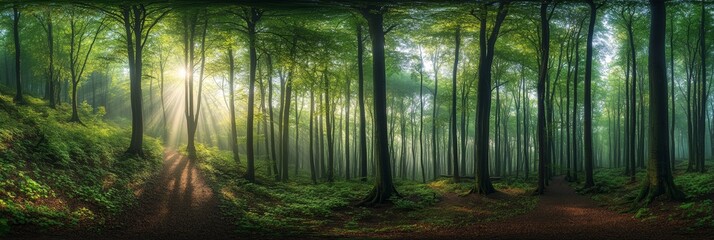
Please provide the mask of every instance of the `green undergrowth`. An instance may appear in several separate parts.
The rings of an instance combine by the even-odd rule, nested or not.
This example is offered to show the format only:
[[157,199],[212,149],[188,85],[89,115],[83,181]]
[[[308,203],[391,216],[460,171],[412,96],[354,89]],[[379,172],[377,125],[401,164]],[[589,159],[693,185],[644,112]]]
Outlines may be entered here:
[[[714,174],[711,170],[705,173],[683,171],[687,168],[686,163],[680,163],[676,168],[674,179],[675,185],[686,194],[686,199],[681,202],[670,202],[665,199],[656,200],[647,207],[635,209],[632,213],[634,218],[644,221],[659,220],[674,222],[686,229],[709,228],[714,228]],[[629,177],[624,175],[624,169],[602,169],[595,172],[594,177],[597,187],[588,191],[590,196],[604,206],[616,211],[632,211],[633,202],[640,192],[642,184],[641,180],[646,177],[645,170],[638,171],[635,182],[631,182]]]
[[498,183],[497,187],[505,190],[493,198],[480,197],[475,195],[466,195],[474,182],[453,183],[450,179],[442,179],[424,184],[407,180],[396,180],[395,187],[401,196],[392,198],[390,203],[373,207],[363,207],[355,205],[373,188],[371,177],[367,183],[356,180],[337,179],[332,183],[328,183],[323,179],[319,179],[317,184],[312,184],[308,172],[301,171],[297,177],[294,176],[294,168],[290,167],[290,180],[285,182],[275,181],[274,177],[267,174],[268,161],[261,159],[256,160],[256,183],[251,183],[243,179],[246,164],[243,155],[239,164],[233,161],[231,153],[197,145],[197,156],[203,173],[216,192],[220,194],[223,202],[221,209],[235,224],[238,231],[246,234],[275,237],[288,236],[351,237],[367,237],[382,233],[395,233],[433,230],[434,228],[456,227],[481,221],[486,221],[497,216],[511,216],[521,214],[534,208],[537,198],[531,197],[523,187],[533,185],[515,181],[507,183]]
[[69,123],[71,109],[66,105],[58,106],[57,110],[47,107],[44,101],[26,96],[27,105],[21,106],[15,105],[10,97],[0,94],[0,179],[0,236],[14,230],[23,231],[42,231],[62,229],[97,228],[135,201],[134,191],[160,167],[163,150],[160,141],[150,138],[145,138],[145,158],[122,156],[129,142],[130,130],[119,128],[101,120],[104,110],[100,109],[95,114],[86,103],[81,106],[80,111],[83,123]]

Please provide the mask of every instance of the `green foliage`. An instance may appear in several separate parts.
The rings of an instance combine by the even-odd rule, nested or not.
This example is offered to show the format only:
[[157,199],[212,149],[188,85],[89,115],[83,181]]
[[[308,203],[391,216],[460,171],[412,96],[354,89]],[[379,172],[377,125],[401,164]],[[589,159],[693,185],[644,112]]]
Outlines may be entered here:
[[639,208],[634,215],[634,218],[639,219],[644,219],[648,218],[652,216],[652,214],[649,209],[650,208]]
[[[276,237],[299,234],[303,236],[316,233],[322,236],[384,232],[425,231],[436,227],[461,226],[469,221],[488,221],[524,213],[534,208],[538,200],[519,187],[534,186],[530,183],[514,181],[500,185],[510,191],[520,191],[505,199],[481,199],[470,201],[476,195],[464,196],[473,186],[473,182],[453,183],[451,179],[445,179],[425,184],[409,181],[396,181],[396,187],[401,196],[393,196],[389,205],[377,208],[365,208],[354,205],[372,189],[373,184],[356,181],[338,181],[331,183],[310,184],[309,173],[303,173],[289,182],[274,182],[271,176],[263,175],[270,162],[260,158],[256,162],[257,183],[251,183],[243,179],[245,163],[232,161],[231,153],[197,144],[197,155],[200,167],[215,191],[222,199],[222,211],[230,217],[240,232]],[[460,202],[455,207],[453,202],[444,202],[445,195],[450,195],[451,201],[455,198],[464,198],[465,202]]]
[[687,196],[691,198],[698,198],[705,197],[714,193],[714,174],[709,173],[705,174],[699,173],[685,173],[675,178],[675,184],[680,187],[681,190],[684,191]]
[[[714,194],[714,173],[700,173],[686,173],[676,174],[674,178],[675,184],[684,192],[687,197],[687,201],[678,205],[662,204],[656,208],[643,208],[635,209],[633,217],[639,219],[646,220],[658,218],[665,216],[671,220],[681,220],[693,223],[691,226],[696,227],[714,227],[714,204],[711,199]],[[641,180],[645,179],[645,172],[641,171],[637,173],[636,178],[639,181],[631,182],[629,176],[624,175],[624,169],[601,169],[595,173],[596,185],[597,191],[592,195],[593,199],[599,201],[615,210],[622,211],[628,211],[632,201],[634,200],[641,190]],[[679,169],[686,168],[686,164],[678,166]]]
[[5,124],[0,131],[0,221],[0,233],[7,230],[13,225],[32,225],[42,229],[102,223],[110,216],[133,204],[135,200],[134,190],[159,169],[161,163],[162,147],[160,142],[149,138],[145,140],[145,158],[124,158],[123,153],[129,141],[130,133],[128,129],[121,129],[100,120],[104,111],[100,109],[95,115],[88,104],[83,104],[81,110],[86,117],[83,124],[67,123],[70,111],[65,106],[55,110],[45,107],[46,103],[28,96],[28,106],[17,107],[9,103],[11,99],[0,95],[0,120]]
[[679,205],[679,209],[682,211],[681,214],[684,218],[695,219],[695,227],[714,227],[714,203],[711,199],[707,199],[702,201],[696,202],[690,202]]

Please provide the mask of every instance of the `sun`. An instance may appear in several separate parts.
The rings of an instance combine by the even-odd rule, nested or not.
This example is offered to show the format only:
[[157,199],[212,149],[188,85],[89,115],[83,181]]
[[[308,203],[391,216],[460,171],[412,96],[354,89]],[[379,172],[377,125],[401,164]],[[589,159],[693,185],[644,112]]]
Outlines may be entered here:
[[175,70],[175,73],[178,78],[179,77],[185,77],[187,73],[185,69],[181,67],[180,67]]

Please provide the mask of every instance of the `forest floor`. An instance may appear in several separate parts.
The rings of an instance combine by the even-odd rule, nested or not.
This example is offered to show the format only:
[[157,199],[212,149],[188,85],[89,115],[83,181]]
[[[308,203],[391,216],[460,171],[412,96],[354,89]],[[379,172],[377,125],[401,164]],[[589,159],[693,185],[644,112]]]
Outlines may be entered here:
[[[200,160],[192,160],[175,151],[166,151],[162,171],[135,193],[139,196],[139,204],[111,222],[117,224],[97,233],[64,234],[54,236],[58,239],[234,239],[238,237],[252,237],[275,239],[298,238],[334,239],[339,238],[382,239],[472,239],[478,238],[497,239],[710,239],[710,233],[682,231],[682,222],[672,221],[646,221],[633,217],[633,213],[620,213],[610,210],[589,197],[580,195],[561,177],[553,178],[544,195],[537,197],[528,196],[530,190],[499,188],[503,191],[487,196],[459,194],[465,189],[453,190],[454,186],[469,186],[450,183],[443,180],[419,186],[437,191],[442,195],[435,204],[414,210],[399,210],[399,202],[377,208],[362,208],[351,205],[334,208],[322,207],[328,211],[323,223],[298,231],[272,229],[278,235],[266,235],[249,230],[241,232],[238,216],[223,217],[230,204],[221,204],[221,193],[225,197],[226,189],[217,194],[210,185],[211,175],[203,175]],[[277,199],[266,203],[274,208],[280,209],[284,203]],[[263,201],[255,196],[245,194],[235,197]],[[271,185],[277,191],[288,193],[290,188],[283,189],[278,185]],[[37,239],[52,239],[51,235],[45,235]],[[504,214],[515,209],[521,210],[510,215]],[[258,218],[268,219],[266,214],[259,214]],[[402,185],[400,189],[409,189],[410,185]],[[306,225],[311,225],[303,220],[298,220]]]
[[[420,239],[443,238],[475,238],[498,239],[634,239],[711,239],[711,235],[702,235],[702,233],[688,233],[681,230],[678,225],[661,221],[651,221],[645,222],[635,218],[630,214],[614,212],[605,208],[586,196],[578,195],[574,189],[561,177],[556,177],[550,183],[544,195],[540,196],[540,201],[535,209],[523,215],[503,220],[468,226],[448,231],[439,231],[416,234],[408,238]],[[406,236],[384,236],[394,238],[402,238]]]
[[173,150],[166,150],[163,165],[161,172],[134,193],[138,196],[137,204],[119,216],[109,221],[107,228],[100,231],[91,231],[75,230],[67,232],[54,232],[20,235],[17,239],[173,239],[235,239],[232,229],[235,228],[223,218],[219,205],[220,200],[206,183],[195,162],[183,155]]
[[194,161],[174,150],[166,150],[163,168],[155,179],[147,183],[144,188],[138,190],[137,194],[139,199],[135,209],[131,209],[125,214],[119,217],[117,222],[127,224],[124,226],[118,226],[104,233],[100,237],[110,239],[230,239],[235,237],[232,233],[233,226],[223,219],[219,206],[220,199],[207,184]]

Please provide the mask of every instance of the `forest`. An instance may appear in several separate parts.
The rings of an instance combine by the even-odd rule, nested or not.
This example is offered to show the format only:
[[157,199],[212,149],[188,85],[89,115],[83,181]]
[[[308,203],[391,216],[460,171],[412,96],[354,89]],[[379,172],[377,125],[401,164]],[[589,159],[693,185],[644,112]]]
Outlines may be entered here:
[[714,232],[714,95],[714,2],[707,0],[383,0],[240,0],[236,1],[156,0],[0,0],[0,239],[476,239],[711,239]]

